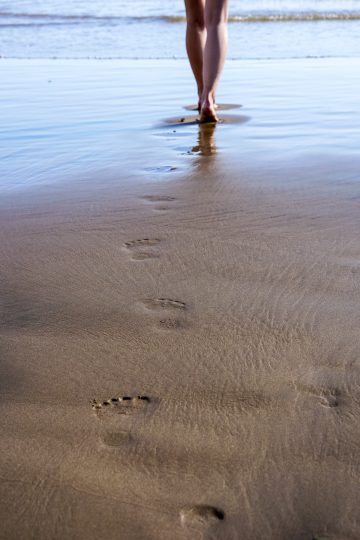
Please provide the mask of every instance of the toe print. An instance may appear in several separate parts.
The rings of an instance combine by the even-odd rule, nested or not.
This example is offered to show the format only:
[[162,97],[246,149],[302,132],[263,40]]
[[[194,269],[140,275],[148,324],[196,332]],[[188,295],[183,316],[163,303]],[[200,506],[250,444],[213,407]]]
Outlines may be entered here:
[[124,244],[127,249],[132,249],[140,247],[145,247],[157,245],[161,240],[157,238],[143,238],[141,239],[137,239],[128,241]]
[[125,415],[134,414],[140,411],[145,409],[150,402],[150,397],[141,395],[135,397],[127,396],[119,397],[115,397],[102,401],[92,400],[92,407],[95,412],[101,415],[107,414],[116,415],[121,414]]

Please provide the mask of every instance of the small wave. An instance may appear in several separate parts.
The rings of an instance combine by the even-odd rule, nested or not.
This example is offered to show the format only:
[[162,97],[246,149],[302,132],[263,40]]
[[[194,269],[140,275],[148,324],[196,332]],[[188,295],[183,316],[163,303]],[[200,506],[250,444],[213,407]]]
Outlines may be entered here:
[[[175,62],[188,61],[187,56],[176,56],[171,57],[167,56],[152,55],[146,56],[120,56],[112,55],[108,56],[82,55],[77,56],[65,55],[55,55],[49,56],[43,55],[31,56],[19,55],[21,56],[11,55],[0,55],[0,63],[4,60],[18,60],[31,62],[35,60],[66,60],[106,62],[111,61],[134,61],[138,62],[145,61],[155,61],[170,60]],[[332,60],[353,59],[360,60],[360,56],[347,54],[339,55],[300,55],[278,56],[266,56],[266,55],[250,57],[245,56],[241,57],[235,57],[229,56],[226,62],[236,62],[273,61],[275,62],[293,60],[299,61],[308,60]]]
[[[187,22],[185,16],[169,15],[137,16],[113,16],[111,15],[101,16],[85,14],[60,14],[38,13],[16,13],[0,11],[0,27],[35,25],[52,25],[88,23],[105,23],[113,24],[157,22],[165,22],[174,24]],[[311,13],[305,12],[301,13],[256,14],[240,15],[233,15],[229,17],[229,23],[255,23],[278,22],[325,21],[353,21],[360,20],[360,13],[348,12],[320,13],[321,12]],[[10,19],[15,22],[9,22]]]
[[321,14],[323,13],[309,14],[304,13],[302,14],[285,14],[263,15],[235,16],[229,18],[229,22],[271,22],[314,21],[335,21],[356,20],[360,20],[360,13],[354,13],[350,14],[346,13]]
[[[263,15],[259,14],[255,15],[240,15],[230,16],[228,20],[231,23],[246,23],[269,22],[316,21],[333,21],[360,20],[360,13],[299,13],[297,14],[281,14]],[[186,18],[179,16],[163,16],[158,18],[171,23],[186,22]]]
[[91,15],[81,14],[76,15],[66,14],[61,14],[37,13],[15,12],[8,12],[0,11],[0,17],[4,18],[23,19],[30,19],[45,20],[43,21],[57,19],[67,21],[76,20],[80,21],[87,20],[110,20],[118,18],[121,19],[124,17],[102,16]]

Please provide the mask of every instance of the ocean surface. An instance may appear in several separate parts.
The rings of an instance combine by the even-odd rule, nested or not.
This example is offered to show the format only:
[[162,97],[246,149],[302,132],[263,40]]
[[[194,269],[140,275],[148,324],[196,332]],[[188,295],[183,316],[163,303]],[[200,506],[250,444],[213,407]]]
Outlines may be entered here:
[[[182,0],[71,0],[13,0],[0,3],[0,56],[11,58],[185,58],[184,38],[184,6]],[[230,0],[230,46],[229,57],[235,59],[247,59],[327,57],[360,57],[360,0]]]

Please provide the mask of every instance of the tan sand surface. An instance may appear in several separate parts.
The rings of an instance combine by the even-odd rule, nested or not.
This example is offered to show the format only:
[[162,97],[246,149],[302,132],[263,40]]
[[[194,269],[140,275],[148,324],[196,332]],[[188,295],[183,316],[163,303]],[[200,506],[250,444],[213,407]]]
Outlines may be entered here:
[[[263,133],[245,106],[237,114],[250,116],[247,123],[212,129],[193,127],[194,149],[164,164],[161,139],[154,136],[142,159],[150,170],[136,173],[136,182],[121,180],[138,167],[90,173],[4,194],[0,203],[1,338],[0,537],[9,539],[166,540],[355,540],[360,538],[360,371],[359,300],[360,266],[359,160],[343,151],[314,154],[303,145],[303,156],[287,153],[285,143],[279,143],[279,154],[268,157],[265,151],[259,161],[241,152],[241,135]],[[274,124],[284,125],[280,107],[272,112]],[[239,150],[233,151],[235,141],[232,130],[237,130]]]

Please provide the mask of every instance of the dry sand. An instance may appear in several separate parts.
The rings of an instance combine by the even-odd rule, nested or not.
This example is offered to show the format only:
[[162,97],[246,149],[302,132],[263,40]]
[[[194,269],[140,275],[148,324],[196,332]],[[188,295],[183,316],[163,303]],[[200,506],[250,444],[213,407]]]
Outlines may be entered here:
[[[263,136],[253,117],[246,125],[234,125],[239,150],[233,152],[234,138],[226,135],[226,126],[201,130],[194,126],[192,136],[199,138],[190,155],[180,157],[166,170],[157,138],[151,139],[149,171],[137,174],[136,182],[121,181],[120,169],[64,181],[6,193],[1,200],[1,297],[2,319],[1,352],[1,539],[233,540],[354,540],[360,538],[359,500],[360,494],[360,340],[358,331],[360,266],[358,160],[342,151],[314,154],[304,146],[289,156],[282,142],[277,156],[268,157],[266,144],[258,162],[241,151],[241,139],[251,132]],[[273,111],[274,121],[283,126],[279,108]],[[246,108],[229,113],[252,116]]]

